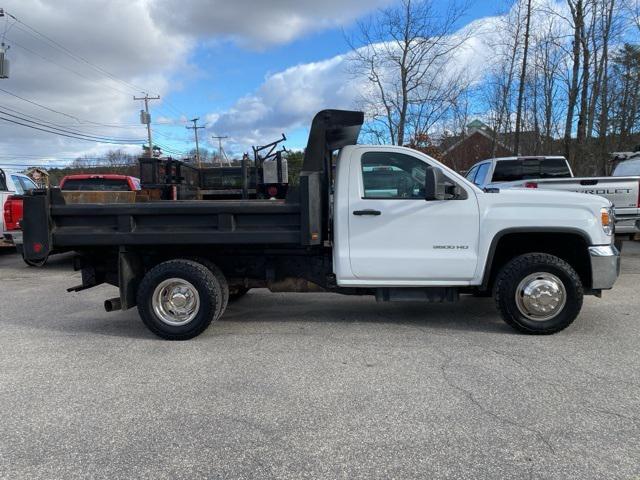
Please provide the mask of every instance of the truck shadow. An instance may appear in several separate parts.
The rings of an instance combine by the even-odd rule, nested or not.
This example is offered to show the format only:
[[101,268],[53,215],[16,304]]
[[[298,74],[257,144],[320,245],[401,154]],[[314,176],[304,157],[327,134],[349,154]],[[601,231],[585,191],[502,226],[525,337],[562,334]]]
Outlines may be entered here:
[[496,310],[493,298],[482,299],[462,296],[459,302],[442,304],[411,302],[377,303],[372,297],[356,297],[328,294],[274,294],[259,290],[251,292],[241,299],[229,305],[224,316],[219,322],[223,324],[244,323],[288,323],[292,322],[307,323],[331,323],[397,325],[411,325],[426,329],[452,330],[515,334],[513,330],[503,322]]
[[[382,333],[393,333],[397,328],[410,326],[426,332],[437,331],[482,332],[492,334],[518,335],[500,319],[492,299],[461,298],[460,302],[451,304],[403,303],[377,303],[372,297],[356,297],[331,294],[276,294],[261,290],[254,290],[239,300],[229,305],[223,317],[212,325],[202,336],[202,340],[222,335],[277,334],[283,330],[275,329],[276,325],[313,324],[315,329],[325,327],[334,334],[343,327],[345,336],[354,331],[350,328],[369,325]],[[65,335],[102,336],[144,340],[157,339],[142,323],[135,308],[124,312],[105,313],[100,304],[94,304],[91,309],[44,318],[41,314],[19,319],[3,319],[3,321],[24,327],[61,333]]]

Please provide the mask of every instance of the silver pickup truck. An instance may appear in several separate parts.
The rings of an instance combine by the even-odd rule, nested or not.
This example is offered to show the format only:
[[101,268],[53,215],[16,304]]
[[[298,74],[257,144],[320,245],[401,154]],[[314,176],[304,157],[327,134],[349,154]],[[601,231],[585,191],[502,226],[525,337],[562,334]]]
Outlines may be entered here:
[[613,204],[616,218],[616,234],[632,235],[640,232],[637,222],[640,218],[640,157],[632,158],[619,163],[610,177],[574,177],[567,160],[559,156],[543,156],[539,157],[514,157],[496,158],[482,161],[474,165],[466,174],[466,178],[481,188],[533,188],[549,190],[561,190],[603,196]]

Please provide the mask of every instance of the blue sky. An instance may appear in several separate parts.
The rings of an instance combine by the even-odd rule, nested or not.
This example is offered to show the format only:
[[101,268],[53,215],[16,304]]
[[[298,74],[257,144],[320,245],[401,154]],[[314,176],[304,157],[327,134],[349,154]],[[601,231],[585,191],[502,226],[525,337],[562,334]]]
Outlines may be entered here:
[[[318,32],[312,32],[287,43],[261,48],[247,47],[230,40],[212,41],[208,40],[200,41],[189,57],[189,61],[198,71],[185,80],[180,80],[183,85],[180,90],[170,92],[167,98],[170,103],[189,116],[204,119],[208,113],[223,111],[229,108],[241,97],[255,91],[269,74],[281,71],[296,65],[325,60],[349,51],[344,35],[350,33],[354,27],[353,23],[342,27],[331,28]],[[461,27],[471,21],[500,13],[501,9],[498,2],[483,0],[475,0],[460,24]],[[192,134],[181,125],[168,127],[155,127],[163,132],[172,134],[185,140],[173,142],[172,146],[179,149],[192,148]],[[306,141],[307,128],[303,126],[285,132],[289,138],[288,145],[292,148],[303,148]],[[447,2],[443,0],[434,2],[444,9]],[[264,138],[264,143],[268,143],[272,138]],[[227,133],[222,131],[215,134],[223,135]],[[212,150],[215,146],[205,145]]]

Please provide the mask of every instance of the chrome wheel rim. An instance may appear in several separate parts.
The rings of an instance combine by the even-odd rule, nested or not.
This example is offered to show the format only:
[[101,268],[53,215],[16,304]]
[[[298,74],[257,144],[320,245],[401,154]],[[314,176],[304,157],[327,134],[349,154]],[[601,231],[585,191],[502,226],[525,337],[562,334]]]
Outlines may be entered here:
[[531,320],[538,321],[544,321],[552,319],[560,313],[566,304],[566,290],[564,285],[558,277],[548,272],[536,272],[525,277],[519,284],[515,293],[515,300],[519,311],[526,317]]
[[163,281],[155,288],[152,298],[152,304],[153,310],[156,315],[162,322],[171,326],[182,326],[192,321],[198,313],[200,306],[200,299],[199,294],[194,285],[184,279],[176,278],[171,278]]

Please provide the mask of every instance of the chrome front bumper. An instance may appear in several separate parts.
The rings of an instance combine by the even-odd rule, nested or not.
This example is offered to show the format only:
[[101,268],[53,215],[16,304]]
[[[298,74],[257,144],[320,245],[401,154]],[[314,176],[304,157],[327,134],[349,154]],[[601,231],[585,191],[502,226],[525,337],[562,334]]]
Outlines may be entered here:
[[600,290],[612,288],[620,273],[620,253],[616,247],[612,245],[605,245],[603,246],[592,246],[588,248],[589,252],[591,265],[592,279],[592,290]]

